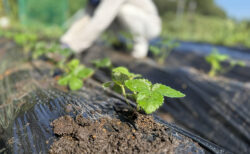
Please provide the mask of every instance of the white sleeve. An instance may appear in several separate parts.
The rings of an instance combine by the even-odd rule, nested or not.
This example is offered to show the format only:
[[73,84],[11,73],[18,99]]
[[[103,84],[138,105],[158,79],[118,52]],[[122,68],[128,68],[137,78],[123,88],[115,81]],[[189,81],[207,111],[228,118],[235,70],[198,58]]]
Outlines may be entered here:
[[82,24],[84,19],[78,21],[75,26],[73,25],[69,30],[62,38],[62,42],[65,43],[76,52],[79,52],[87,48],[92,45],[92,44],[105,29],[109,26],[116,16],[118,12],[120,7],[126,0],[102,0],[101,2],[94,13],[93,17],[88,21],[89,22],[82,27],[80,26],[84,24]]

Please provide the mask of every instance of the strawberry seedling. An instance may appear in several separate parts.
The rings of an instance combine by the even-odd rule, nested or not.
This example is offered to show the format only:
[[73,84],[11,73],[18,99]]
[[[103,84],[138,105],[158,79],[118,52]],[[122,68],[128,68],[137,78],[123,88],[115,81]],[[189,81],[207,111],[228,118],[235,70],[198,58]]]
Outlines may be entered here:
[[[211,65],[211,68],[208,74],[212,77],[215,76],[220,73],[225,73],[232,69],[232,68],[237,65],[239,66],[243,66],[241,67],[245,66],[245,63],[242,61],[240,61],[234,60],[227,55],[225,54],[220,54],[216,49],[212,49],[214,50],[205,58],[207,62]],[[221,63],[227,61],[228,61],[230,66],[227,68],[223,67]]]
[[164,96],[174,98],[178,98],[183,97],[186,95],[170,87],[160,84],[153,84],[149,81],[145,79],[135,79],[141,77],[141,75],[130,73],[127,68],[123,67],[119,67],[112,70],[112,81],[103,84],[104,87],[119,86],[125,98],[127,97],[126,88],[132,92],[135,99],[137,103],[137,110],[142,109],[148,114],[152,113],[155,111],[163,104],[164,100]]
[[112,86],[115,91],[119,93],[123,93],[122,94],[126,99],[127,97],[125,86],[125,81],[127,80],[131,80],[135,78],[142,76],[140,75],[129,72],[129,70],[127,68],[123,67],[118,67],[113,69],[112,70],[112,81],[104,83],[103,85],[104,87],[108,87]]
[[94,71],[93,69],[85,67],[85,66],[80,64],[79,60],[75,59],[73,59],[66,65],[64,69],[65,73],[63,77],[58,80],[58,84],[60,85],[67,86],[72,90],[79,90],[83,85],[83,80],[85,80],[93,75]]
[[179,43],[175,42],[174,41],[169,39],[165,39],[161,44],[151,45],[150,47],[150,51],[153,55],[153,56],[159,64],[164,64],[164,62],[172,51],[173,51],[173,48],[175,48],[179,46]]
[[[63,62],[68,58],[71,53],[71,50],[69,49],[62,49],[60,45],[61,44],[59,44],[55,42],[50,43],[41,41],[39,42],[37,42],[32,53],[32,58],[35,59],[40,58],[38,57],[44,56],[48,58],[52,59],[56,61]],[[54,58],[53,56],[54,54]]]
[[105,68],[112,69],[113,65],[112,67],[112,63],[110,59],[108,58],[104,58],[102,59],[94,60],[92,63],[94,64],[96,68]]

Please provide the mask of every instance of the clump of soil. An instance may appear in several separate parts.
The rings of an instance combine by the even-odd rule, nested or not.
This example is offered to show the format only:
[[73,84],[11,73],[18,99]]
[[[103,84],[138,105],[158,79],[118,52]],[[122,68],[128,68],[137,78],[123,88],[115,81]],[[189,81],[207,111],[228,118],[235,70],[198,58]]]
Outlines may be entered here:
[[120,119],[102,118],[98,120],[94,121],[89,120],[82,117],[83,116],[78,115],[75,120],[69,116],[64,116],[52,122],[51,124],[53,127],[54,133],[60,137],[60,138],[51,145],[49,152],[52,154],[56,153],[60,154],[67,153],[175,153],[175,149],[181,144],[181,141],[167,134],[167,128],[164,126],[155,122],[151,116],[141,115],[142,114],[133,113],[135,114],[127,119],[122,116]]

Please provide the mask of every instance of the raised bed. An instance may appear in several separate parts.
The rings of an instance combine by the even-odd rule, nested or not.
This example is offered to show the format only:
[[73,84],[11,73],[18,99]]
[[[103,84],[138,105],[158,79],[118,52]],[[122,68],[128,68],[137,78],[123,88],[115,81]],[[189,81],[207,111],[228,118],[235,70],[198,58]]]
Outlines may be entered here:
[[[133,152],[149,153],[154,152],[161,152],[166,153],[170,152],[177,153],[203,153],[207,152],[220,153],[226,153],[227,151],[220,147],[203,139],[164,121],[155,115],[151,116],[147,116],[137,113],[129,113],[131,109],[124,103],[124,98],[117,94],[109,90],[104,90],[99,83],[93,80],[88,80],[83,89],[73,93],[62,87],[57,86],[55,80],[51,74],[52,66],[46,62],[40,61],[29,62],[26,55],[19,51],[13,44],[5,43],[0,48],[0,65],[1,66],[0,81],[0,153],[61,153],[61,151],[54,151],[59,149],[57,144],[62,138],[70,139],[58,145],[61,148],[79,143],[86,138],[81,138],[81,129],[89,129],[84,127],[90,126],[103,128],[109,132],[109,136],[117,135],[124,139],[124,132],[131,132],[131,139],[127,138],[125,143],[117,147],[116,142],[108,142],[113,153],[118,153],[126,150],[122,145],[127,146]],[[98,143],[103,136],[91,133],[86,136],[94,139],[93,143]],[[72,132],[65,129],[58,131],[58,124],[70,128],[75,125]],[[134,135],[141,142],[134,142],[135,145],[130,145],[128,141],[132,141]],[[56,121],[53,120],[66,115],[71,116],[62,119],[66,120],[60,124],[60,119]],[[149,150],[145,148],[150,142],[157,147]],[[73,147],[67,152],[79,152],[77,147]],[[82,147],[94,146],[94,145],[85,143]],[[83,149],[88,150],[83,152],[95,152],[94,149]],[[104,152],[108,153],[110,149],[106,148]],[[76,118],[76,122],[74,123],[71,118]],[[134,102],[129,102],[132,106]],[[135,115],[131,119],[130,115]],[[122,132],[117,134],[117,130]],[[78,132],[78,136],[74,135]]]
[[[174,88],[183,91],[187,96],[182,99],[175,99],[167,100],[165,104],[160,110],[162,117],[169,114],[166,119],[168,120],[172,120],[175,124],[180,125],[194,133],[199,135],[227,149],[236,153],[248,153],[250,145],[250,116],[248,112],[250,108],[249,104],[250,96],[250,86],[246,80],[238,81],[234,79],[221,76],[222,77],[211,78],[202,72],[194,68],[186,67],[181,67],[185,64],[178,61],[177,56],[173,59],[169,58],[173,64],[169,67],[158,66],[155,62],[149,59],[141,60],[136,60],[123,54],[115,52],[108,52],[98,47],[94,47],[85,53],[82,60],[87,63],[93,59],[104,57],[111,57],[112,61],[117,65],[126,65],[132,72],[139,73],[153,82],[169,85]],[[96,73],[95,78],[103,82],[110,80],[109,75],[106,70]],[[180,60],[184,62],[189,60],[184,57]],[[238,74],[237,73],[236,78],[245,77]],[[244,70],[243,72],[249,73]],[[175,66],[174,63],[178,63]]]

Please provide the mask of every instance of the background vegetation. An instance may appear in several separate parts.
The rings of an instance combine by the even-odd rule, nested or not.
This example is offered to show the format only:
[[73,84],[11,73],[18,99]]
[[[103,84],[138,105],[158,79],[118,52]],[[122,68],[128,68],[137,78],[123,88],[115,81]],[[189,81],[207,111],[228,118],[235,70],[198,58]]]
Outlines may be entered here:
[[196,14],[191,16],[187,14],[182,17],[182,20],[178,21],[173,14],[166,14],[162,17],[163,21],[163,36],[180,40],[200,42],[206,42],[214,44],[230,46],[241,46],[250,47],[250,27],[249,22],[245,21],[237,22],[231,19],[227,18],[222,18],[214,16],[207,16]]
[[[250,21],[238,21],[229,18],[225,12],[215,4],[214,0],[153,0],[157,6],[163,21],[163,29],[162,36],[173,39],[189,41],[205,42],[209,43],[216,44],[231,46],[241,46],[250,47]],[[32,14],[36,19],[36,16],[40,16],[39,19],[45,21],[49,21],[49,23],[53,23],[59,24],[66,19],[71,16],[78,10],[82,8],[86,5],[87,0],[64,0],[56,1],[43,0],[39,6],[41,6],[48,1],[51,7],[46,9],[48,10],[43,11],[41,7],[39,8],[37,4],[40,1],[34,0],[0,0],[0,16],[8,16],[14,20],[18,20],[22,19],[22,14]],[[22,12],[27,5],[25,5],[28,1],[30,8],[29,12]],[[61,7],[58,6],[59,3],[65,3],[66,6],[62,5]],[[59,7],[52,7],[53,6],[57,6]],[[42,14],[39,12],[44,12]],[[54,14],[54,17],[51,15]],[[34,3],[34,5],[30,4]],[[48,20],[48,16],[50,17]]]
[[174,13],[178,11],[178,8],[180,12],[181,11],[182,7],[184,12],[195,12],[202,15],[215,16],[224,18],[226,17],[226,13],[220,8],[216,5],[215,6],[214,0],[154,0],[157,7],[159,11],[160,15],[164,15],[169,12]]

